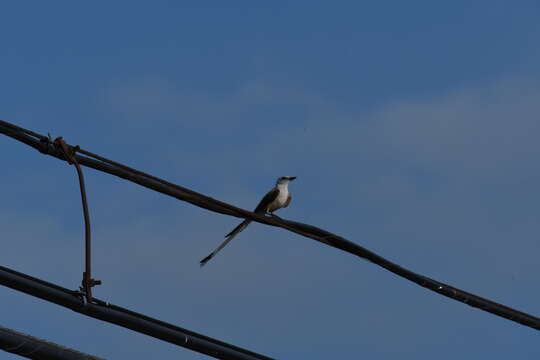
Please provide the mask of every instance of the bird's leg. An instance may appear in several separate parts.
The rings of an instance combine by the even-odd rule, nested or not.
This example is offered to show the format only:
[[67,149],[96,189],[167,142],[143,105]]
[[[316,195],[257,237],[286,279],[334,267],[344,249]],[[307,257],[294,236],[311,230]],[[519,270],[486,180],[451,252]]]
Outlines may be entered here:
[[281,219],[281,218],[273,213],[273,212],[268,213],[270,214],[270,216],[276,219],[282,220]]

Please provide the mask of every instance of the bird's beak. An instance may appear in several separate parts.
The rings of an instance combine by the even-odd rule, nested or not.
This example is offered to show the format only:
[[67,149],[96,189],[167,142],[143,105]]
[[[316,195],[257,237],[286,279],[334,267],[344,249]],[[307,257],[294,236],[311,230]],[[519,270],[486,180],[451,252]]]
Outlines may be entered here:
[[292,181],[296,179],[296,177],[289,177],[289,180]]

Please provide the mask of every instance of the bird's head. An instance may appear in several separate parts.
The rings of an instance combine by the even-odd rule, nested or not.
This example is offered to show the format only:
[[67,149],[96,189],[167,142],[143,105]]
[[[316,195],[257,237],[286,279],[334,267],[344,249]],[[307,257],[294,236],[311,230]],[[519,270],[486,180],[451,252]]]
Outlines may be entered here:
[[287,184],[296,179],[296,177],[284,176],[278,178],[276,184],[279,185],[283,184]]

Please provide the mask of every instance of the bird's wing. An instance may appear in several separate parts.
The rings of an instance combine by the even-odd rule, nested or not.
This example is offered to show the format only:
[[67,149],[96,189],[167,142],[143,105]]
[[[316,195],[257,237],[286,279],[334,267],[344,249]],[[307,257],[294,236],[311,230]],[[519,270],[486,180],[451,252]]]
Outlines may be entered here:
[[246,219],[236,227],[228,234],[225,236],[226,240],[221,243],[215,250],[206,257],[200,261],[200,266],[202,267],[203,266],[211,259],[222,249],[239,233],[245,229],[250,223],[253,220]]
[[274,201],[277,197],[279,194],[279,190],[278,188],[274,188],[268,192],[262,199],[257,206],[254,211],[256,213],[264,213],[267,211],[268,205]]
[[289,204],[290,203],[292,198],[291,194],[288,194],[287,200],[285,202],[283,206],[283,208],[286,208]]

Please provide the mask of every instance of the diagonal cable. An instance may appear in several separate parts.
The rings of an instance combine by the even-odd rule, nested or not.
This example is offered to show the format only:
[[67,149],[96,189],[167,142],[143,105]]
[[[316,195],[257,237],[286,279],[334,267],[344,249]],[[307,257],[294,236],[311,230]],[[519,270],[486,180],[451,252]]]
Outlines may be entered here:
[[106,360],[89,354],[88,354],[45,340],[4,327],[0,325],[0,349],[10,353],[15,354],[30,359],[40,360],[44,359],[67,360]]
[[[269,217],[257,214],[234,206],[137,170],[82,149],[78,149],[79,153],[85,155],[75,155],[80,164],[123,178],[148,188],[211,211],[241,218],[247,218],[260,223],[283,228],[368,260],[380,266],[397,275],[407,279],[421,286],[457,301],[535,329],[540,330],[540,318],[520,311],[414,272],[388,260],[373,252],[340,236],[314,226],[275,217]],[[0,120],[0,132],[32,147],[45,154],[61,159],[66,160],[59,151],[52,145],[47,137]]]
[[[41,299],[67,308],[84,315],[110,323],[189,349],[218,359],[235,360],[269,360],[272,358],[212,338],[148,316],[129,310],[95,298],[92,303],[84,301],[81,293],[67,289],[52,283],[0,266],[0,284]],[[21,347],[24,341],[29,342],[27,338],[20,342],[15,342],[16,346]],[[18,350],[14,346],[10,346],[10,350]],[[36,350],[36,347],[28,347],[29,350]],[[54,357],[44,358],[40,359],[57,359]],[[0,349],[2,340],[0,335]]]

